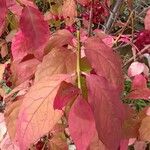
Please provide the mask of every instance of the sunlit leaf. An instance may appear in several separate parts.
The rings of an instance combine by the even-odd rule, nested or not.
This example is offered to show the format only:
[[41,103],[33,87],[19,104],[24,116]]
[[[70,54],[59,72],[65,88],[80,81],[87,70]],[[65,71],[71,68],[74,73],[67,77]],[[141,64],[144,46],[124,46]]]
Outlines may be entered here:
[[29,148],[30,144],[34,142],[45,134],[52,130],[55,125],[59,120],[63,114],[62,111],[58,110],[54,110],[53,106],[53,102],[60,84],[63,80],[70,80],[70,76],[66,75],[58,75],[54,76],[46,76],[42,79],[34,84],[24,98],[22,103],[17,121],[17,127],[16,140],[19,144],[20,149],[25,150]]

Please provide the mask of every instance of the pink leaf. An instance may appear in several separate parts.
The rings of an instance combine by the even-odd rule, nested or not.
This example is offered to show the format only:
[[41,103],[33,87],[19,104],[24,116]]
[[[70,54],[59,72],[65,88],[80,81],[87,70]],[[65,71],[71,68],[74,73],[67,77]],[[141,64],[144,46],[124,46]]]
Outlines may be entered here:
[[12,42],[12,40],[16,34],[17,32],[17,30],[13,29],[15,30],[11,30],[7,36],[6,35],[6,39],[5,37],[7,43],[10,42]]
[[45,21],[49,21],[49,20],[53,19],[53,14],[49,11],[47,11],[44,15],[44,19]]
[[97,76],[98,75],[89,75],[91,76],[87,76],[87,83],[89,94],[88,92],[89,97],[88,97],[94,113],[95,123],[96,121],[96,126],[98,133],[99,138],[104,144],[108,149],[115,150],[119,147],[120,142],[123,136],[122,133],[122,128],[123,122],[125,118],[126,114],[125,113],[125,108],[121,102],[120,98],[119,97],[119,92],[112,87],[107,81],[105,78]]
[[8,53],[8,49],[7,44],[5,41],[3,41],[0,43],[1,51],[0,53],[2,58],[6,57]]
[[37,4],[34,4],[34,0],[21,0],[21,3],[25,5],[26,6],[30,6],[37,9],[39,8],[35,5]]
[[12,97],[13,99],[13,95],[16,93],[17,93],[15,98],[19,96],[23,96],[28,92],[31,85],[32,85],[32,81],[28,80],[24,82],[18,86],[13,89],[10,93],[5,96],[4,100],[7,104],[8,100],[9,102]]
[[[7,0],[7,6],[10,11],[18,17],[18,19],[20,19],[20,15],[21,17],[23,7],[15,0]],[[21,4],[26,6],[30,6],[36,8],[38,7],[31,1],[29,0],[21,0]]]
[[24,6],[20,20],[20,27],[23,34],[27,40],[30,51],[31,50],[35,52],[35,56],[40,59],[42,58],[43,54],[44,53],[43,48],[48,40],[49,38],[49,27],[47,22],[45,20],[44,22],[44,17],[39,10],[29,6],[25,7]]
[[125,139],[123,140],[121,140],[120,147],[120,149],[118,150],[128,150],[128,144],[129,140]]
[[70,83],[68,83],[64,81],[60,84],[60,86],[56,96],[54,100],[54,109],[58,109],[61,110],[67,103],[75,98],[79,93],[79,89]]
[[63,80],[70,81],[70,76],[66,75],[58,75],[54,76],[46,76],[42,79],[34,84],[24,98],[20,110],[17,122],[17,127],[16,140],[19,144],[19,148],[22,150],[27,150],[25,149],[29,148],[30,144],[34,142],[45,134],[52,130],[55,125],[61,117],[62,115],[62,111],[56,110],[53,109],[53,102],[57,92],[60,84]]
[[128,144],[129,146],[132,145],[136,142],[136,138],[130,138]]
[[61,30],[59,30],[52,35],[49,40],[45,49],[45,52],[46,54],[50,52],[51,49],[56,48],[62,48],[64,46],[70,44],[68,45],[72,45],[72,42],[73,36],[71,32],[65,29]]
[[27,80],[31,78],[35,72],[36,70],[37,65],[40,63],[37,59],[33,58],[35,59],[30,59],[26,61],[19,63],[13,62],[12,64],[12,68],[11,68],[13,76],[13,79],[16,85],[18,85]]
[[15,62],[19,62],[29,53],[31,53],[28,48],[27,46],[27,42],[24,36],[21,31],[18,31],[12,40],[11,50],[13,58],[13,59]]
[[4,26],[5,26],[5,18],[7,14],[7,11],[6,0],[0,0],[0,37],[2,35]]
[[149,106],[146,112],[147,115],[150,116],[150,108]]
[[92,37],[87,39],[85,46],[85,53],[88,59],[92,66],[95,70],[98,75],[103,76],[115,87],[116,87],[120,90],[122,90],[123,86],[123,78],[121,68],[121,61],[118,56],[118,55],[115,54],[111,48],[104,44],[100,38],[96,37]]
[[18,3],[14,0],[7,0],[7,6],[10,11],[15,15],[20,18],[20,16],[22,12],[23,7]]
[[105,145],[102,143],[103,142],[99,140],[98,135],[96,129],[95,130],[95,135],[92,140],[87,150],[109,150],[107,149],[106,149]]
[[7,131],[7,130],[4,118],[4,114],[2,113],[0,113],[0,143],[2,141]]
[[70,111],[68,120],[69,124],[69,128],[71,136],[78,150],[87,150],[88,147],[91,142],[92,138],[94,137],[95,131],[95,124],[93,116],[93,113],[91,109],[89,104],[81,97],[78,97],[74,103]]
[[149,68],[143,63],[137,62],[133,62],[130,66],[128,70],[128,76],[131,77],[138,75],[142,73],[143,73],[147,76],[148,76],[149,70]]
[[14,102],[10,104],[5,107],[5,121],[7,126],[7,130],[11,139],[14,139],[17,128],[16,127],[16,121],[18,117],[19,112],[22,101],[23,100],[17,99],[19,100],[15,99],[17,101],[14,101]]
[[84,6],[88,5],[90,2],[90,0],[76,0],[77,2]]
[[4,20],[0,27],[0,37],[4,31],[5,27],[5,22]]
[[150,8],[147,12],[146,16],[144,20],[145,29],[148,30],[150,30]]
[[5,70],[6,64],[0,64],[0,80],[3,80],[3,75]]
[[147,145],[146,142],[142,141],[136,141],[134,145],[134,150],[146,150]]
[[144,88],[142,89],[137,89],[132,91],[128,94],[126,98],[131,99],[140,99],[149,100],[150,98],[150,89],[148,88]]
[[127,96],[126,98],[133,99],[146,99],[144,100],[150,99],[150,90],[147,86],[147,82],[144,76],[140,74],[141,75],[136,75],[133,80],[132,83],[132,87],[131,91]]
[[94,30],[94,32],[98,37],[102,39],[102,40],[107,46],[112,47],[114,43],[114,40],[112,36],[108,35],[103,31],[98,29]]
[[143,89],[141,88],[147,88],[147,82],[144,76],[140,74],[141,75],[136,75],[133,80],[132,83],[132,90],[137,89],[141,89],[139,88]]
[[77,15],[77,10],[75,0],[65,0],[63,5],[62,8],[62,14],[65,19],[66,24],[70,26],[75,22],[75,18]]
[[5,136],[5,137],[0,143],[0,149],[3,150],[20,150],[12,141],[10,138],[8,132]]

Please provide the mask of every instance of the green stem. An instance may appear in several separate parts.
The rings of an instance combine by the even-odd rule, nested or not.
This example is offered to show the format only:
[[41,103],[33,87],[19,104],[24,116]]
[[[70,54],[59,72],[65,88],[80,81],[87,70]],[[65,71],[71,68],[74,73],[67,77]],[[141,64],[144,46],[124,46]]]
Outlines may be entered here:
[[81,72],[80,65],[81,53],[81,49],[80,36],[80,32],[81,31],[77,30],[77,66],[76,70],[77,74],[78,88],[81,89]]

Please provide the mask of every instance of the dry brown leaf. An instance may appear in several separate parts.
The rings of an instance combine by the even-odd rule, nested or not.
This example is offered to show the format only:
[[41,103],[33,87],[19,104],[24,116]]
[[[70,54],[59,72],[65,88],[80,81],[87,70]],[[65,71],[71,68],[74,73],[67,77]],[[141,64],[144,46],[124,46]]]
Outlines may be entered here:
[[141,125],[139,129],[139,132],[141,140],[147,141],[150,142],[150,116],[146,116],[148,117],[145,117],[142,121]]
[[53,135],[52,139],[50,139],[48,145],[50,150],[52,149],[53,150],[68,150],[68,147],[66,138],[64,134],[65,126],[61,124],[57,124],[51,132]]

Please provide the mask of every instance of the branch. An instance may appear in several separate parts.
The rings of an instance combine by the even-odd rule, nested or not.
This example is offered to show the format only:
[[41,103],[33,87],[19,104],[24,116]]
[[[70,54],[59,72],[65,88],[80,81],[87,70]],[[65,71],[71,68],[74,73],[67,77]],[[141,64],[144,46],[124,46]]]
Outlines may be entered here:
[[93,8],[94,0],[92,0],[91,3],[90,9],[89,20],[88,33],[88,37],[90,37],[92,32],[92,26],[93,12]]
[[114,44],[116,44],[122,35],[129,23],[131,18],[132,18],[134,11],[132,11],[129,16],[127,22],[126,22],[124,27],[122,29],[119,35],[114,42]]
[[[145,46],[141,51],[140,51],[136,54],[135,58],[137,58],[146,51],[150,48],[150,45]],[[122,68],[123,68],[133,61],[134,59],[134,57],[131,57],[124,65]]]
[[106,23],[105,22],[105,26],[104,31],[107,33],[109,33],[110,30],[118,15],[118,12],[121,6],[124,1],[125,0],[116,0],[116,2],[114,6],[112,12],[111,10],[110,15]]

